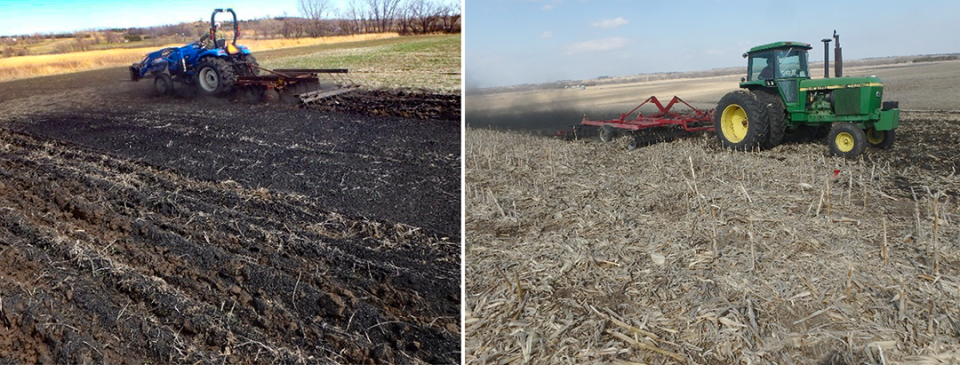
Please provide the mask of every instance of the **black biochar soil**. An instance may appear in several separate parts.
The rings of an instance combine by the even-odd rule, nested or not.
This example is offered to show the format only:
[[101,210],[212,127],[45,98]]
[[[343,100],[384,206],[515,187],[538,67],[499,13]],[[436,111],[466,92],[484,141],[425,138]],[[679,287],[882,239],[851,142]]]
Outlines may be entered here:
[[163,97],[150,94],[151,84],[124,82],[124,69],[108,69],[76,74],[0,83],[0,229],[0,362],[30,363],[143,362],[170,363],[456,363],[460,357],[460,147],[459,96],[365,92],[338,97],[339,106],[356,98],[369,107],[337,108],[276,106],[183,96]]

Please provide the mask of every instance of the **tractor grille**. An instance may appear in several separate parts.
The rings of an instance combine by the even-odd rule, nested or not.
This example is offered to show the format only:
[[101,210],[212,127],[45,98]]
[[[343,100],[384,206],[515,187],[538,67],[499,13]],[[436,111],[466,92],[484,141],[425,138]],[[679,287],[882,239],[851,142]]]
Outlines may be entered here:
[[842,89],[838,89],[834,91],[834,107],[836,115],[854,115],[861,114],[860,107],[860,88],[844,88]]

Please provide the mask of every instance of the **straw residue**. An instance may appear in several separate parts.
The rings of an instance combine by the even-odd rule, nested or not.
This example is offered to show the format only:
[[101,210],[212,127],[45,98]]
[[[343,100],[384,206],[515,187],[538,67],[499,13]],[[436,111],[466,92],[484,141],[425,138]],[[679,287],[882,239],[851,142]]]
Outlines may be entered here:
[[628,151],[625,140],[605,144],[593,141],[567,142],[515,133],[466,128],[466,305],[466,360],[473,364],[529,363],[536,364],[627,363],[919,363],[960,360],[960,276],[957,188],[960,180],[954,173],[923,170],[898,160],[897,152],[868,153],[868,158],[854,161],[828,157],[822,144],[787,144],[770,151],[744,153],[720,150],[712,134]]

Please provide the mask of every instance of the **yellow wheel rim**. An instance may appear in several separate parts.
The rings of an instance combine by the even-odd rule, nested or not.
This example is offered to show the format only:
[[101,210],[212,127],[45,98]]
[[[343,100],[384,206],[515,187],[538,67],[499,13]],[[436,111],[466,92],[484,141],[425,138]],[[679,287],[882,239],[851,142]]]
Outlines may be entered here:
[[869,143],[873,145],[877,145],[883,142],[884,138],[884,132],[877,130],[873,128],[866,129],[866,136]]
[[855,141],[853,135],[848,132],[842,132],[837,135],[835,139],[835,143],[839,151],[846,153],[852,151],[855,145]]
[[724,136],[730,143],[737,143],[743,140],[746,136],[749,126],[749,122],[745,110],[736,104],[732,104],[723,109],[721,120],[721,128]]

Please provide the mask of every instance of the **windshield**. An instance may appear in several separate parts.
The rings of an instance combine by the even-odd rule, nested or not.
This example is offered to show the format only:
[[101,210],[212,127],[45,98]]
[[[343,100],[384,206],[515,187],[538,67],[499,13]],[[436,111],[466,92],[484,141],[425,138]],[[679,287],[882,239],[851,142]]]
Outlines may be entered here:
[[804,78],[808,77],[807,50],[805,49],[799,49],[791,48],[789,49],[776,51],[776,57],[779,62],[778,78]]

